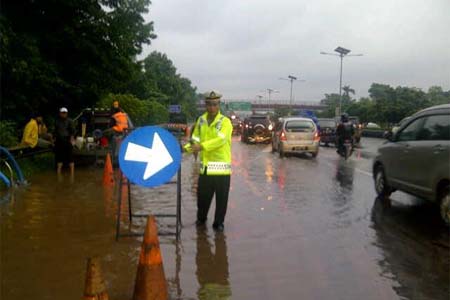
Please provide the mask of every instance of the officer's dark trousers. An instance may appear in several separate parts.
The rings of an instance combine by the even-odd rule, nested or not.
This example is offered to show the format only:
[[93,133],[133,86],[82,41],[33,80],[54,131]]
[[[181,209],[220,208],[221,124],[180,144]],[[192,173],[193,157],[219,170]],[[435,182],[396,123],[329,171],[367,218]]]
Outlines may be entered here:
[[209,175],[200,175],[199,179],[197,197],[197,205],[198,209],[197,214],[197,220],[204,222],[207,218],[208,213],[214,193],[216,197],[216,208],[215,213],[214,224],[218,225],[223,224],[227,209],[227,205],[230,185],[230,175],[217,175],[213,176]]

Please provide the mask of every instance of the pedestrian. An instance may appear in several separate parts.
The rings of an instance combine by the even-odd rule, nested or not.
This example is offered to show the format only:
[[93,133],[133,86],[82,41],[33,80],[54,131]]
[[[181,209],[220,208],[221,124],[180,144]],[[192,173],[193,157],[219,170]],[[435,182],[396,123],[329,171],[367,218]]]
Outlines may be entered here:
[[30,118],[29,122],[26,125],[24,129],[22,138],[20,146],[25,147],[36,148],[34,147],[43,148],[48,148],[52,146],[52,143],[49,141],[40,137],[39,130],[43,123],[43,119],[41,113],[33,113]]
[[64,164],[69,164],[70,172],[73,177],[74,173],[73,147],[75,140],[75,130],[74,123],[68,116],[68,108],[62,107],[59,111],[59,116],[55,123],[55,156],[57,164],[57,172],[60,176],[62,168]]
[[197,194],[197,216],[196,225],[201,226],[205,225],[209,209],[214,195],[216,199],[216,207],[213,226],[214,230],[219,231],[224,231],[224,221],[227,209],[228,198],[230,185],[231,165],[231,145],[232,125],[230,119],[220,113],[220,100],[221,96],[218,92],[212,91],[205,94],[206,113],[199,117],[195,125],[190,143],[186,144],[184,148],[187,152],[199,153],[201,163]]

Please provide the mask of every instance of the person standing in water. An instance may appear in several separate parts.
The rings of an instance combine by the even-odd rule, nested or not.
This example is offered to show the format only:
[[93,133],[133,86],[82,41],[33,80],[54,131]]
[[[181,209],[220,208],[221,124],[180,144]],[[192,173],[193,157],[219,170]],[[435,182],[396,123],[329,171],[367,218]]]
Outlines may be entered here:
[[184,150],[195,154],[199,153],[201,164],[198,184],[197,203],[198,208],[196,226],[204,226],[206,222],[209,209],[214,195],[216,196],[216,206],[213,229],[220,232],[224,230],[224,221],[226,213],[230,186],[231,164],[231,145],[232,125],[230,119],[220,113],[220,100],[221,96],[218,92],[212,91],[205,94],[206,112],[197,119],[192,136],[191,142],[185,145]]
[[68,108],[62,107],[59,111],[59,116],[55,124],[55,157],[57,164],[57,171],[58,175],[60,175],[64,164],[69,164],[70,172],[73,177],[74,171],[73,146],[75,139],[75,130],[74,123],[68,116]]

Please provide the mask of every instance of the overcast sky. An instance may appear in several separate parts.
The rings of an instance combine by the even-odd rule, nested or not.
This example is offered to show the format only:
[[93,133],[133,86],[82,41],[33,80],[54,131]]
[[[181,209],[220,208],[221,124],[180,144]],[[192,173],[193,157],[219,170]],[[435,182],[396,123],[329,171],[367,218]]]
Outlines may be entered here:
[[272,94],[272,99],[289,99],[289,82],[278,79],[290,74],[307,81],[294,83],[294,100],[299,101],[319,101],[325,93],[339,92],[339,57],[319,55],[321,51],[332,52],[338,45],[350,49],[355,53],[364,53],[362,57],[344,57],[343,85],[349,85],[356,90],[356,97],[367,96],[367,90],[373,82],[389,84],[395,86],[415,86],[426,90],[433,85],[440,85],[446,90],[450,89],[450,0],[277,0],[153,0],[147,20],[153,20],[158,38],[145,48],[144,55],[156,50],[166,53],[173,62],[181,75],[190,79],[201,93],[211,88],[221,91],[226,99],[255,99],[258,94],[267,96],[263,89],[272,88],[279,90],[280,94]]

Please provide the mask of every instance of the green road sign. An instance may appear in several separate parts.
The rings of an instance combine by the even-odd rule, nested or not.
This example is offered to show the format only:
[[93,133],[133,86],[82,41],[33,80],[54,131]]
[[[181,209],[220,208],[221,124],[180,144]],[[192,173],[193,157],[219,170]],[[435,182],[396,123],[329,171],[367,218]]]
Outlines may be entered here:
[[228,109],[228,110],[233,111],[251,111],[252,109],[252,104],[249,102],[245,102],[241,101],[243,102],[231,102],[227,103]]

